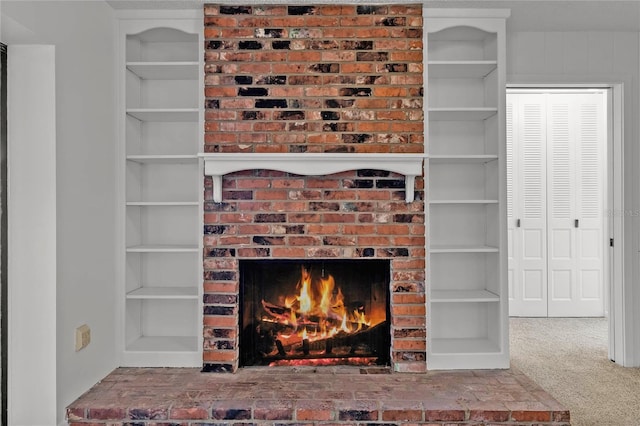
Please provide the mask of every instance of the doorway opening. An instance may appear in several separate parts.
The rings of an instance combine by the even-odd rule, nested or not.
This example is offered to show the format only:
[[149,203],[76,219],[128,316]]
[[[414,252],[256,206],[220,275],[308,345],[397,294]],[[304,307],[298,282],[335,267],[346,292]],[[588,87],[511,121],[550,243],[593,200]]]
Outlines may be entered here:
[[615,340],[614,295],[621,282],[614,280],[622,272],[615,261],[616,245],[622,246],[621,221],[616,219],[615,212],[622,211],[621,190],[616,184],[622,175],[621,101],[614,98],[616,93],[621,93],[621,88],[614,85],[566,86],[561,87],[530,85],[523,87],[508,87],[507,92],[507,165],[509,264],[509,294],[510,316],[533,317],[604,317],[609,319],[609,345],[610,359],[615,360]]

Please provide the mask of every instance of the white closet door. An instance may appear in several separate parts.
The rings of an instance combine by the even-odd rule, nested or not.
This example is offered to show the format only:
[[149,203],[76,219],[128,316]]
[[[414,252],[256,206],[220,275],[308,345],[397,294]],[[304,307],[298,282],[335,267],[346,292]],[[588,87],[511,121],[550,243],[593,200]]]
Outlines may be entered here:
[[605,244],[603,215],[604,211],[606,125],[605,96],[601,93],[512,93],[507,95],[507,161],[509,260],[510,316],[602,316],[604,312],[604,264]]
[[509,94],[507,102],[507,169],[509,255],[510,315],[541,317],[547,316],[547,286],[546,175],[545,163],[546,159],[545,102],[538,94]]
[[547,121],[548,154],[549,250],[548,273],[549,287],[548,316],[600,316],[604,314],[603,293],[604,270],[603,265],[604,240],[603,227],[604,197],[604,163],[606,124],[603,98],[602,94],[549,94]]

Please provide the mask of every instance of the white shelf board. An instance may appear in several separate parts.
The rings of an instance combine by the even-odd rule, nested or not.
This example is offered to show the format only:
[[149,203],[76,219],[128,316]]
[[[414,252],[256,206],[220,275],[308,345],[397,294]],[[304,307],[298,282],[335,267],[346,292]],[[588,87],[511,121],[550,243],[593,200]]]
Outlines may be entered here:
[[[186,350],[179,348],[176,350],[167,350],[163,348],[156,352],[147,350],[141,351],[136,351],[125,349],[122,353],[121,367],[156,367],[163,368],[165,367],[202,368],[202,353],[195,348],[191,348],[191,343],[179,344],[180,347],[190,347]],[[145,343],[140,343],[141,348],[145,348]],[[132,343],[134,349],[137,346]],[[179,346],[175,343],[174,346]]]
[[198,164],[198,157],[195,155],[128,155],[125,160],[129,161],[144,164]]
[[457,200],[453,199],[446,199],[441,200],[430,200],[429,203],[436,205],[459,204],[497,204],[499,200],[489,199],[461,199]]
[[477,369],[506,369],[510,367],[509,351],[493,352],[485,352],[479,353],[475,352],[469,353],[434,353],[430,351],[428,354],[427,363],[430,370],[453,370],[460,369],[464,370]]
[[428,61],[428,72],[429,78],[445,78],[449,79],[472,78],[483,78],[497,68],[497,61],[493,60],[484,60],[480,61],[466,60],[462,60],[456,61],[453,60],[449,61]]
[[128,70],[132,72],[137,76],[143,79],[164,80],[190,80],[197,81],[199,76],[198,72],[200,64],[195,62],[127,62],[126,66]]
[[467,164],[465,163],[473,164],[480,163],[478,164],[486,163],[497,160],[499,156],[495,155],[433,155],[433,154],[429,156],[430,164]]
[[432,253],[484,253],[498,252],[500,250],[496,247],[488,246],[459,246],[438,245],[434,246],[431,246],[429,251]]
[[431,302],[434,303],[463,303],[470,302],[468,303],[485,302],[498,302],[501,298],[496,294],[487,290],[431,290]]
[[198,288],[194,286],[195,287],[142,287],[127,293],[126,298],[129,299],[164,299],[168,300],[183,299],[199,299]]
[[143,336],[127,345],[126,350],[136,352],[193,352],[197,351],[197,337],[193,336]]
[[198,206],[200,202],[196,201],[169,201],[165,202],[155,201],[130,201],[126,202],[127,207],[128,206],[152,207],[156,206],[160,207],[167,206]]
[[431,352],[435,354],[459,354],[464,353],[468,354],[493,353],[501,353],[500,348],[497,344],[490,340],[485,338],[461,338],[443,339],[435,338],[431,340]]
[[199,110],[196,108],[131,108],[126,110],[127,114],[141,121],[150,122],[192,122],[197,123],[199,118]]
[[497,108],[493,107],[434,107],[428,109],[429,119],[431,121],[482,121],[497,114]]
[[198,252],[199,250],[197,245],[138,245],[134,246],[126,247],[126,251],[132,253],[179,253],[194,252]]

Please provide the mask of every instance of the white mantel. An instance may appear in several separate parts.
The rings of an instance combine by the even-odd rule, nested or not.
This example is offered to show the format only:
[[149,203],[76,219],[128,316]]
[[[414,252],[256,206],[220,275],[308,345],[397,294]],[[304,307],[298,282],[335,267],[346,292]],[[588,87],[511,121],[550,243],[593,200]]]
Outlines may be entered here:
[[222,176],[229,173],[245,170],[263,169],[279,171],[308,176],[322,176],[350,170],[370,169],[394,172],[405,176],[406,203],[414,201],[415,183],[415,177],[423,175],[423,164],[426,154],[402,153],[398,154],[384,153],[360,153],[356,154],[336,153],[202,153],[198,156],[204,159],[204,174],[213,178],[213,202],[222,202]]

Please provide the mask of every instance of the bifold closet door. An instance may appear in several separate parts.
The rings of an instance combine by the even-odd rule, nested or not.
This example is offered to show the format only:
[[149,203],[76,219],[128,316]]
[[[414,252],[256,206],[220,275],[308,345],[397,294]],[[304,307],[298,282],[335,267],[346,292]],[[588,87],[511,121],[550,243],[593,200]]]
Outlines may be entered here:
[[508,182],[511,209],[509,213],[510,255],[510,314],[517,316],[600,316],[604,314],[603,293],[605,240],[603,215],[604,211],[606,124],[605,98],[602,93],[527,93],[509,95],[508,107],[513,111],[508,124],[508,145],[513,161],[510,166]]

